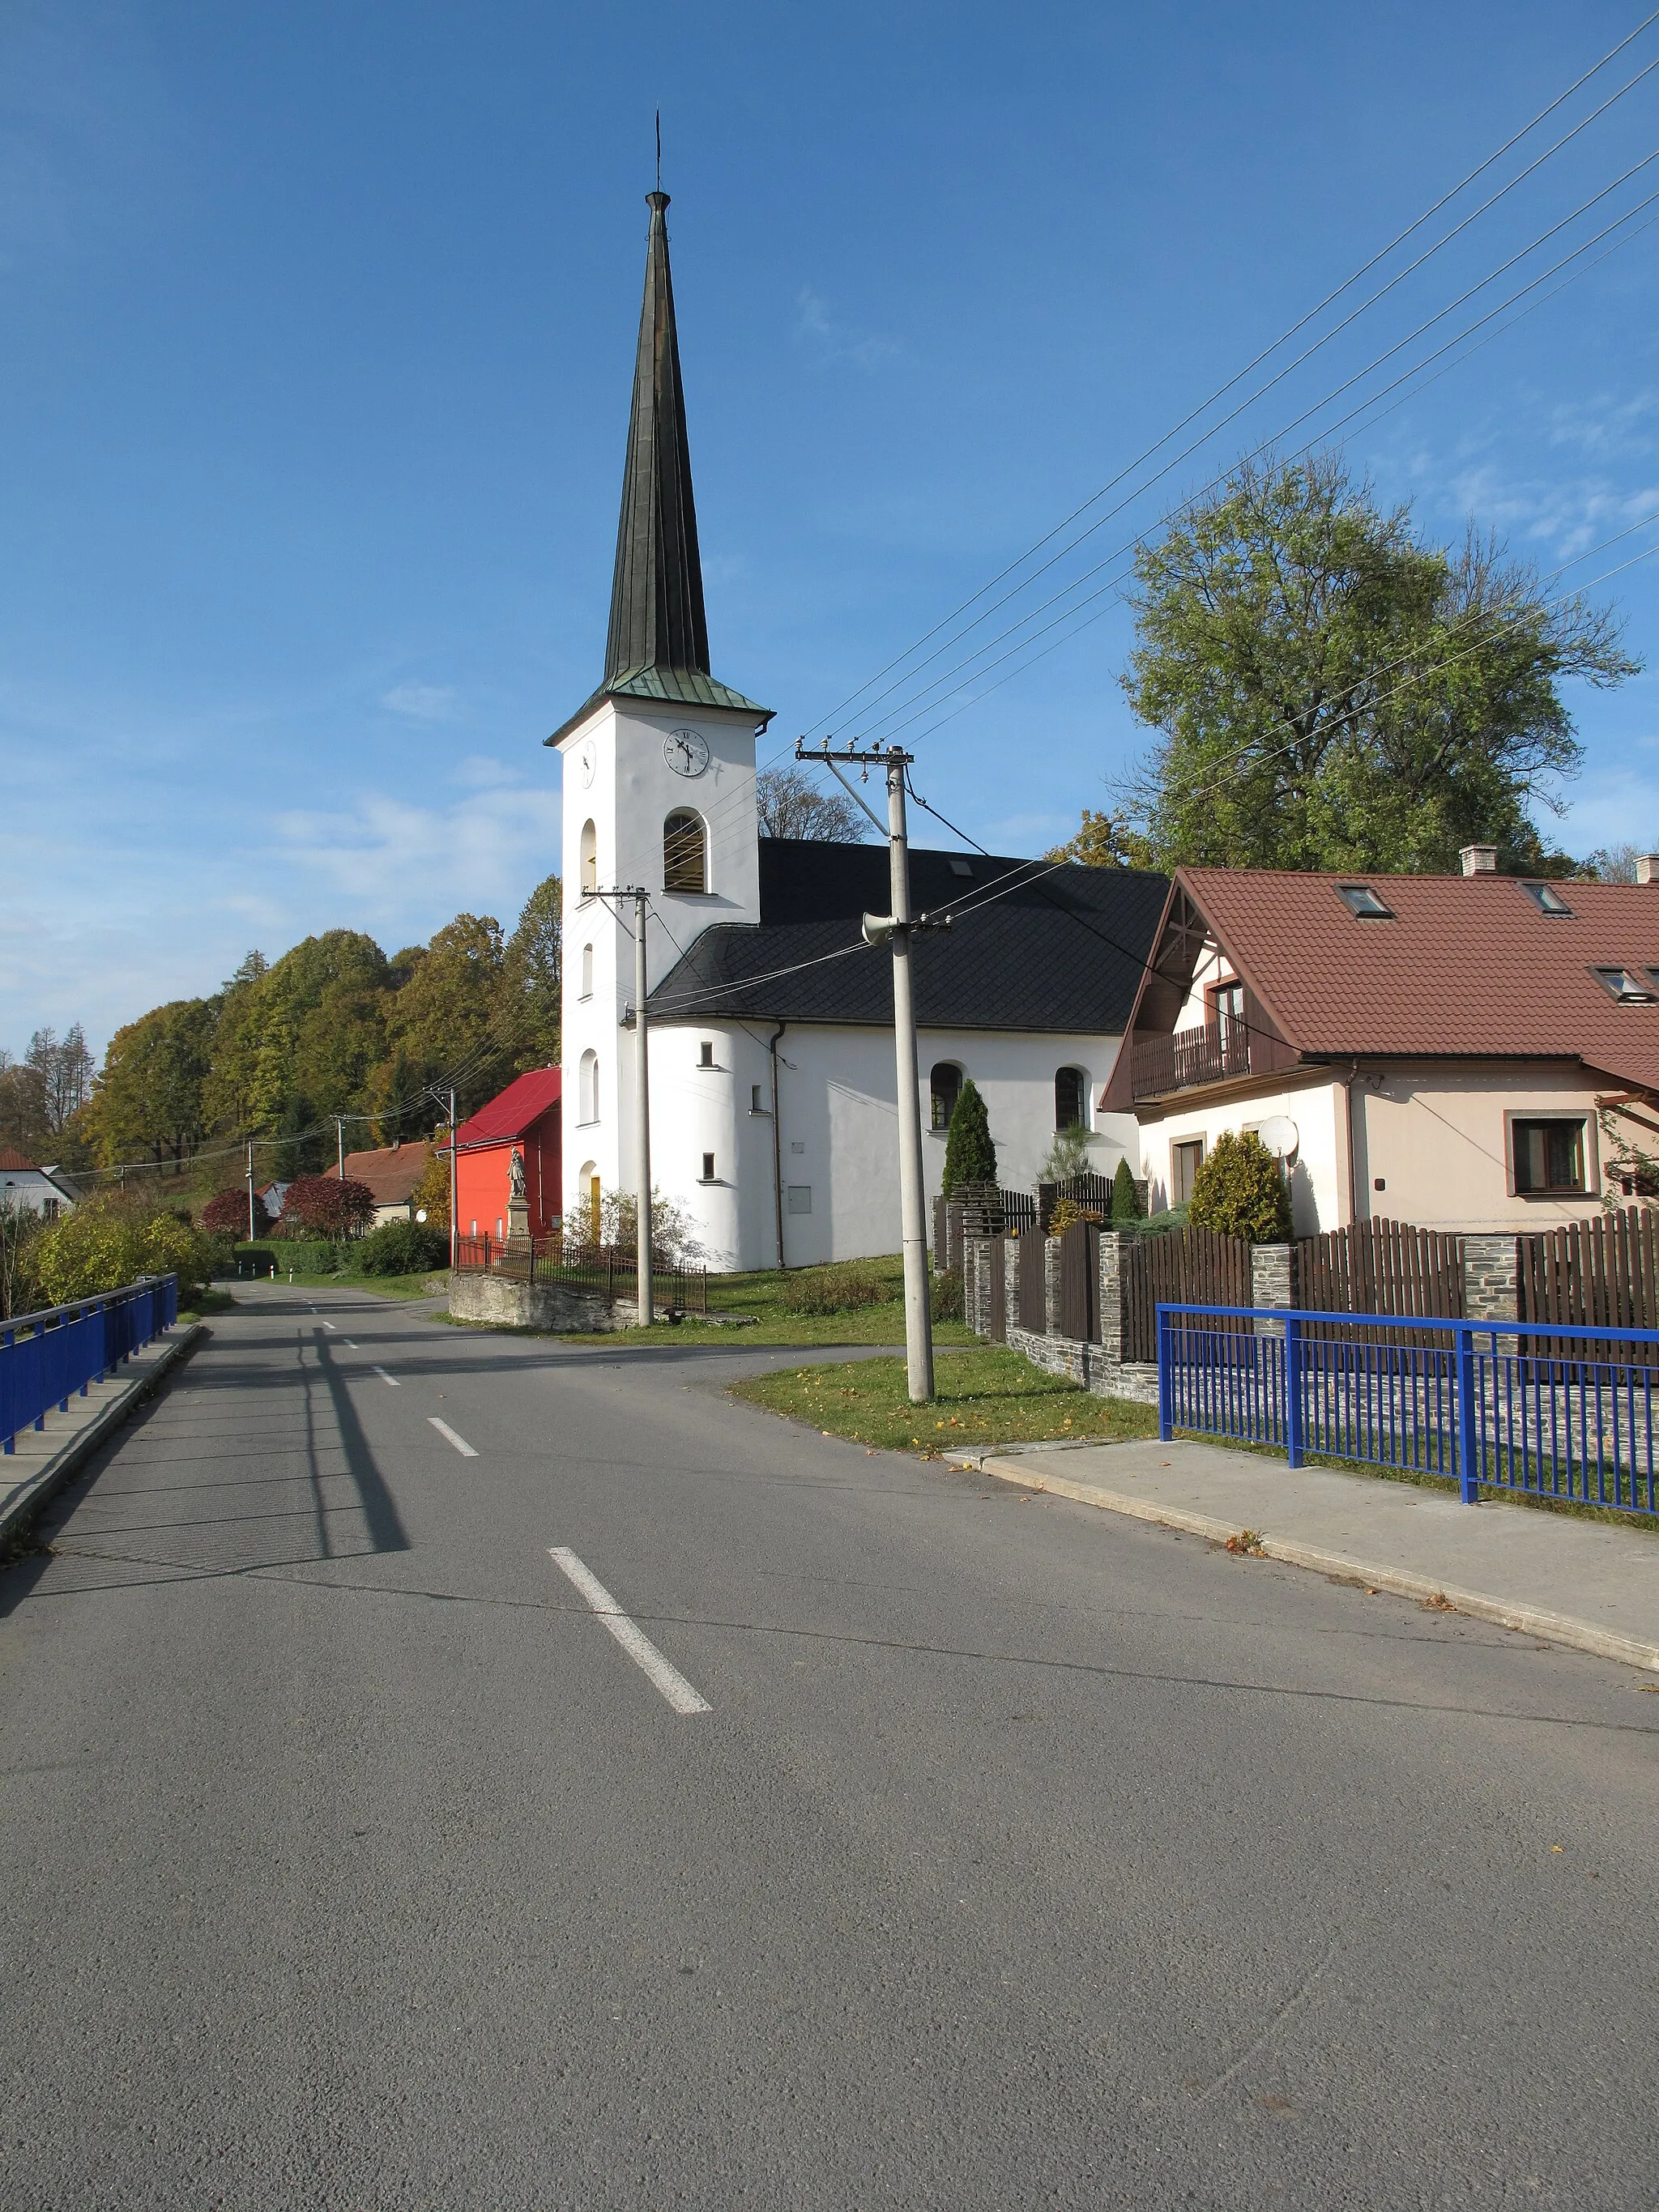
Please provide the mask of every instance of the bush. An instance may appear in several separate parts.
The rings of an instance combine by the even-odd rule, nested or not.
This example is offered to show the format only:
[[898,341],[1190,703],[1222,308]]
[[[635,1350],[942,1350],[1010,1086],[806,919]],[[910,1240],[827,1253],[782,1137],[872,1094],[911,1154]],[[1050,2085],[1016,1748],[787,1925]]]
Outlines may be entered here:
[[1056,1132],[1039,1170],[1042,1181],[1063,1182],[1089,1171],[1091,1160],[1087,1131],[1081,1123],[1074,1122]]
[[355,1268],[369,1276],[395,1276],[423,1272],[447,1265],[449,1254],[447,1231],[410,1220],[393,1220],[372,1231],[353,1250],[350,1260]]
[[1110,1215],[1113,1226],[1122,1227],[1138,1224],[1144,1218],[1142,1202],[1128,1160],[1125,1158],[1120,1160],[1113,1179]]
[[963,1321],[965,1316],[963,1277],[961,1269],[948,1269],[935,1273],[931,1280],[930,1307],[932,1318],[935,1321]]
[[373,1192],[359,1181],[322,1176],[299,1177],[291,1183],[284,1202],[283,1220],[287,1224],[291,1218],[311,1233],[340,1238],[366,1228],[374,1219],[376,1206]]
[[1061,1198],[1055,1202],[1050,1215],[1048,1230],[1048,1234],[1059,1235],[1080,1222],[1101,1223],[1102,1218],[1098,1212],[1082,1206],[1069,1198]]
[[[207,1232],[237,1238],[244,1237],[249,1229],[250,1200],[246,1188],[230,1187],[220,1191],[204,1206],[201,1224]],[[263,1202],[256,1192],[252,1200],[252,1235],[257,1238],[268,1235],[272,1223]]]
[[942,1174],[942,1192],[948,1198],[961,1183],[996,1184],[998,1163],[984,1101],[971,1076],[963,1080],[950,1120]]
[[786,1272],[778,1287],[778,1303],[786,1311],[802,1316],[831,1315],[890,1302],[896,1294],[892,1285],[872,1262],[866,1261],[849,1261],[815,1268]]
[[182,1306],[209,1280],[219,1248],[173,1211],[142,1200],[110,1194],[90,1199],[41,1231],[31,1245],[28,1256],[34,1294],[46,1304],[56,1304],[125,1287],[142,1274],[177,1273]]
[[1256,1242],[1284,1241],[1291,1234],[1291,1209],[1285,1179],[1277,1160],[1254,1133],[1222,1134],[1197,1171],[1188,1214],[1192,1225]]

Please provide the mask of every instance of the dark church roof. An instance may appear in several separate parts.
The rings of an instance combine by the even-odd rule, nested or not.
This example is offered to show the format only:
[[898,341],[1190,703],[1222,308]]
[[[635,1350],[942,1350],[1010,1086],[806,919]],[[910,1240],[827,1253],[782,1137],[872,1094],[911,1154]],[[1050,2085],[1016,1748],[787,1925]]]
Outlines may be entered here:
[[[1167,879],[1152,874],[911,848],[912,902],[916,910],[954,909],[951,930],[918,937],[913,951],[916,1016],[922,1026],[1115,1035],[1125,1030],[1164,907]],[[704,932],[649,997],[654,1019],[680,1021],[744,1018],[888,1026],[893,1019],[890,953],[861,944],[861,915],[890,909],[886,848],[762,837],[759,848],[762,925],[715,924]]]
[[554,744],[607,697],[623,696],[688,705],[732,708],[769,720],[769,711],[712,678],[665,222],[669,196],[658,190],[646,196],[651,213],[647,267],[626,458],[604,681],[581,709],[545,742]]

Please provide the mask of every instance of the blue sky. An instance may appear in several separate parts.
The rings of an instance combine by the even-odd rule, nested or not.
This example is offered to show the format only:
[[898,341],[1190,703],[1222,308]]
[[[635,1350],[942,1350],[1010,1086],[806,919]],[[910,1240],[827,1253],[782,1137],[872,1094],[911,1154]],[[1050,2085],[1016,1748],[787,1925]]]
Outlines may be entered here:
[[[659,105],[715,673],[779,709],[778,738],[810,727],[1220,385],[1637,25],[1633,7],[1267,6],[598,9],[522,4],[80,5],[10,0],[0,15],[0,726],[9,818],[0,876],[0,1045],[81,1018],[94,1041],[161,999],[213,989],[252,945],[274,956],[309,931],[349,924],[395,950],[465,908],[510,919],[557,856],[557,763],[539,744],[599,676]],[[1352,460],[1447,540],[1473,517],[1548,572],[1659,506],[1655,250],[1656,201],[1511,328],[1370,410],[1346,432]],[[1247,447],[1314,407],[1293,447],[1658,187],[1656,162],[1322,415],[1323,397],[1659,145],[1658,71],[1280,386],[1139,496],[988,630],[1083,573]],[[1130,629],[1109,596],[1097,619],[947,722],[915,722],[921,790],[993,848],[1033,851],[1066,834],[1143,744],[1116,685]],[[1569,849],[1659,836],[1659,558],[1611,580],[1655,674],[1574,702],[1589,756],[1559,834]],[[1659,52],[1657,24],[1413,243],[1431,242]],[[1588,580],[1659,538],[1645,529],[1562,577]]]

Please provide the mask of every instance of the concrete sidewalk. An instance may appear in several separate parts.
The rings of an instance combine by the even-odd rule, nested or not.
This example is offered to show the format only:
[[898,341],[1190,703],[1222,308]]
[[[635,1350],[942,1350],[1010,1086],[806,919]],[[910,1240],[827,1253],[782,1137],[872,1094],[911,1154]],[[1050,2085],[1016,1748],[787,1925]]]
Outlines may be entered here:
[[0,1541],[5,1539],[82,1465],[101,1442],[128,1419],[138,1402],[206,1333],[200,1322],[176,1327],[134,1354],[119,1366],[114,1376],[88,1384],[86,1395],[71,1395],[67,1414],[53,1408],[46,1413],[44,1430],[26,1429],[15,1437],[14,1454],[0,1456]]
[[950,1456],[953,1463],[1082,1502],[1224,1541],[1246,1529],[1257,1533],[1266,1555],[1420,1600],[1443,1596],[1455,1610],[1647,1669],[1659,1671],[1659,1528],[1618,1525],[1498,1503],[1470,1507],[1441,1491],[1315,1467],[1291,1471],[1283,1459],[1189,1442],[1139,1441],[1117,1444],[1033,1445]]

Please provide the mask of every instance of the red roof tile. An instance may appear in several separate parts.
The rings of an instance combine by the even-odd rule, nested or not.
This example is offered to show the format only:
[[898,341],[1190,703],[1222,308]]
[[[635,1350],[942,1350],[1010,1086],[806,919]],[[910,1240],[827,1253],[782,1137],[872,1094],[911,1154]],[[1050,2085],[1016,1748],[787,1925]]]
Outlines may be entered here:
[[35,1170],[37,1164],[14,1148],[0,1147],[0,1171],[13,1172]]
[[[1565,881],[1553,885],[1572,911],[1568,915],[1546,915],[1516,878],[1317,874],[1183,867],[1176,876],[1289,1043],[1305,1053],[1330,1055],[1569,1057],[1632,1085],[1659,1088],[1659,1004],[1620,1004],[1592,972],[1596,967],[1629,967],[1639,976],[1659,962],[1659,886]],[[1338,885],[1368,882],[1393,913],[1389,920],[1359,920],[1342,903]]]
[[[346,1180],[362,1182],[371,1190],[379,1206],[406,1204],[423,1174],[433,1148],[429,1141],[417,1140],[394,1146],[346,1154],[344,1166]],[[338,1164],[324,1170],[327,1178],[338,1179]]]
[[538,1068],[518,1076],[502,1092],[461,1124],[457,1136],[461,1146],[506,1141],[521,1137],[538,1119],[561,1099],[561,1071],[556,1068]]

